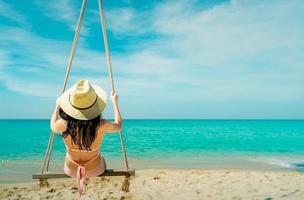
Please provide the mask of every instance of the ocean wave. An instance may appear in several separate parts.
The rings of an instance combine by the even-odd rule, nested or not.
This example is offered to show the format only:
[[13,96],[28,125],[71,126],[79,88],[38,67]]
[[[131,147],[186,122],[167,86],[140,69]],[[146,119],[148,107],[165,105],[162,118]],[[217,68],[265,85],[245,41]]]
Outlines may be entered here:
[[299,159],[281,158],[254,158],[256,159],[251,159],[251,161],[263,163],[270,165],[274,165],[281,168],[293,170],[300,171],[304,171],[304,159]]

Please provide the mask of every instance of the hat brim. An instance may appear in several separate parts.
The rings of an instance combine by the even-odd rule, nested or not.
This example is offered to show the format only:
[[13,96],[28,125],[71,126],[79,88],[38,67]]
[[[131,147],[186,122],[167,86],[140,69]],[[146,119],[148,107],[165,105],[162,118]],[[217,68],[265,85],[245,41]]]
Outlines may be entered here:
[[59,98],[59,105],[64,112],[70,116],[76,119],[81,120],[89,120],[97,117],[105,109],[107,100],[106,92],[100,87],[92,84],[92,86],[94,89],[96,93],[97,97],[96,103],[91,107],[87,109],[81,110],[76,108],[70,103],[69,98],[70,94],[73,89],[73,87],[65,91]]

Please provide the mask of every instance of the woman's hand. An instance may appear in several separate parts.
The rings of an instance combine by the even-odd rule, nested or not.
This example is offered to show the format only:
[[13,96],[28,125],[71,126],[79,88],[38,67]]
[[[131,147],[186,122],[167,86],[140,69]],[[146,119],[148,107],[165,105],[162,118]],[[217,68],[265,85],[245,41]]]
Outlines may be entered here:
[[107,132],[116,132],[121,130],[122,126],[122,122],[121,115],[119,111],[118,102],[118,95],[114,92],[112,92],[111,95],[111,100],[113,104],[114,114],[114,116],[115,122],[110,124],[112,124],[112,127],[111,125]]
[[114,92],[112,92],[111,95],[111,100],[113,104],[117,104],[118,99],[118,95]]

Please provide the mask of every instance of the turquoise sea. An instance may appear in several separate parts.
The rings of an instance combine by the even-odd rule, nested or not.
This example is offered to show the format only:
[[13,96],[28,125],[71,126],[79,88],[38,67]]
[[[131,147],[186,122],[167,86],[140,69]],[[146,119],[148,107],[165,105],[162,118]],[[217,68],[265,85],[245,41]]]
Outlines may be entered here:
[[[156,168],[224,168],[266,170],[295,170],[302,171],[304,167],[304,120],[124,120],[123,131],[130,166],[135,169]],[[49,120],[0,120],[0,183],[4,183],[31,180],[31,174],[40,171],[45,151],[50,134]],[[118,168],[123,168],[120,143],[118,134],[107,134],[102,145],[101,151],[106,160],[109,167]],[[65,154],[65,150],[61,136],[57,134],[53,148],[51,171],[61,171]]]

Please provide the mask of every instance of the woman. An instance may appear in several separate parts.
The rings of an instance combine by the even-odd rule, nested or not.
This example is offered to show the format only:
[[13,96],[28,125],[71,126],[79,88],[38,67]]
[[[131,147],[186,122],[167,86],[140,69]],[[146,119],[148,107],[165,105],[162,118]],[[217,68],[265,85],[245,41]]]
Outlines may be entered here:
[[[122,121],[118,106],[118,96],[113,92],[111,98],[113,104],[115,119],[114,123],[101,119],[101,113],[104,109],[106,105],[106,95],[103,89],[95,85],[91,85],[88,80],[81,80],[59,97],[56,102],[56,107],[51,119],[51,128],[53,132],[57,132],[61,134],[67,150],[64,168],[64,172],[71,177],[77,177],[78,189],[80,195],[82,194],[84,178],[94,177],[99,175],[105,171],[106,165],[103,157],[99,154],[99,150],[103,137],[105,133],[116,132],[120,131],[122,127]],[[59,113],[60,119],[58,116]]]

